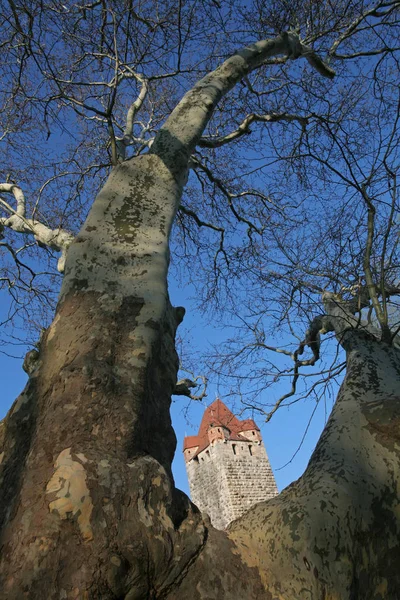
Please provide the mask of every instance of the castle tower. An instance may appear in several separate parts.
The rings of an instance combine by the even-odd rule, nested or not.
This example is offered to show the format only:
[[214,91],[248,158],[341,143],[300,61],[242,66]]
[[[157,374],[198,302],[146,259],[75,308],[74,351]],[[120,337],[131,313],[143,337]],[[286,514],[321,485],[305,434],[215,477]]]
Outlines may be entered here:
[[221,400],[217,399],[206,409],[201,422],[198,435],[185,437],[183,449],[192,500],[202,512],[209,514],[212,524],[218,529],[223,529],[233,520],[240,516],[253,505],[274,496],[278,493],[274,478],[259,429],[252,419],[240,421],[225,405]]

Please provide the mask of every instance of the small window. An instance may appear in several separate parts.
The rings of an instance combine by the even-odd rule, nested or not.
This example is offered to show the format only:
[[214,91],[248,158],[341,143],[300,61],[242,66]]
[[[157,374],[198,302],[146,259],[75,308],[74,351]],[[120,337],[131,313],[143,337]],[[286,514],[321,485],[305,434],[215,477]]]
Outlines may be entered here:
[[220,429],[219,427],[217,431],[220,433]]
[[255,431],[252,431],[252,435],[254,436],[255,435]]
[[208,450],[207,449],[206,454],[209,458],[210,456],[210,454]]
[[248,447],[250,455],[252,456],[253,455],[252,451],[252,447],[249,445]]
[[233,454],[236,455],[236,446],[234,443],[232,446]]

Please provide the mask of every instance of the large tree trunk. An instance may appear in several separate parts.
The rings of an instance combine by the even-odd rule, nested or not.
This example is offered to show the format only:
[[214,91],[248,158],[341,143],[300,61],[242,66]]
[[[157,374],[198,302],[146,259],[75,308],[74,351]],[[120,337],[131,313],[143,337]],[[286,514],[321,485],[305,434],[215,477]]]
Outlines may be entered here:
[[341,338],[347,353],[347,374],[338,396],[334,409],[303,476],[287,488],[276,498],[255,507],[232,526],[229,535],[237,544],[246,563],[257,567],[267,588],[273,592],[273,597],[289,599],[381,600],[397,598],[400,588],[400,389],[400,352],[357,331],[349,330]]
[[[3,522],[1,568],[7,598],[20,598],[23,591],[31,598],[89,597],[114,598],[126,594],[126,573],[146,598],[149,586],[158,587],[148,571],[157,571],[161,581],[168,577],[168,560],[187,562],[202,542],[203,532],[193,520],[193,548],[189,539],[178,561],[168,531],[179,526],[189,509],[187,501],[174,503],[170,467],[176,443],[169,416],[170,395],[176,380],[177,361],[174,346],[175,329],[183,314],[170,306],[167,293],[168,237],[182,186],[156,156],[147,156],[122,165],[114,171],[97,199],[80,234],[71,248],[56,317],[41,343],[40,353],[26,389],[13,406],[5,422],[1,509]],[[153,557],[147,545],[146,537],[152,538]]]
[[[65,278],[55,319],[44,337],[27,386],[10,411],[2,427],[1,470],[1,536],[0,593],[4,599],[119,598],[136,599],[174,597],[175,589],[209,537],[199,512],[173,484],[171,465],[176,443],[169,416],[170,397],[175,384],[178,364],[174,344],[175,331],[185,312],[170,305],[167,292],[168,238],[186,176],[184,169],[179,179],[156,155],[148,155],[118,166],[97,198],[81,232],[69,252]],[[234,573],[253,570],[241,565],[240,557],[232,559],[233,543],[216,531],[209,539],[220,539],[227,565],[214,588],[235,599],[238,587]],[[217,554],[203,550],[209,575],[216,569]],[[248,589],[260,594],[261,582],[256,576]],[[243,594],[249,576],[243,576]]]

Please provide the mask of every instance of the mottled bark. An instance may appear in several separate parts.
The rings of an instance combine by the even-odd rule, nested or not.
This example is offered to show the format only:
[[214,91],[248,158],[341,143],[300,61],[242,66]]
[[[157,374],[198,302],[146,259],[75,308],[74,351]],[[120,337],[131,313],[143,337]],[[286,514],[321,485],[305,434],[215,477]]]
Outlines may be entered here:
[[[95,202],[83,228],[70,250],[63,287],[55,319],[42,340],[39,353],[30,367],[31,377],[26,389],[13,406],[3,425],[5,431],[2,453],[1,508],[2,512],[1,563],[2,588],[6,598],[32,597],[61,598],[89,597],[112,598],[123,596],[132,588],[132,598],[146,597],[171,577],[169,561],[181,570],[202,544],[204,533],[198,516],[187,520],[188,502],[174,492],[170,470],[176,442],[169,415],[170,396],[176,381],[177,362],[173,336],[183,312],[170,307],[167,293],[168,237],[181,187],[157,157],[151,155],[116,168]],[[171,540],[171,528],[178,544],[180,525],[184,521],[184,531],[191,532],[179,554]],[[149,571],[158,573],[156,582]]]
[[400,505],[399,498],[400,476],[400,395],[399,391],[400,355],[398,351],[374,340],[359,331],[348,330],[341,339],[347,352],[347,373],[331,416],[303,476],[285,490],[275,499],[254,508],[232,526],[228,536],[237,543],[245,562],[258,568],[265,584],[275,597],[283,598],[379,600],[396,598],[400,585]]
[[[171,307],[167,294],[168,238],[186,174],[183,170],[181,179],[174,177],[158,156],[150,155],[123,164],[112,173],[70,250],[56,318],[44,336],[39,351],[29,358],[30,381],[2,424],[0,521],[1,527],[0,597],[10,600],[25,598],[74,598],[129,599],[176,597],[176,588],[200,552],[208,573],[216,572],[210,585],[229,598],[236,598],[236,573],[242,568],[245,583],[253,570],[230,558],[233,545],[224,534],[211,533],[225,549],[227,570],[218,575],[218,555],[212,546],[203,552],[209,532],[197,509],[172,485],[171,464],[176,443],[169,416],[170,397],[175,385],[178,363],[174,346],[175,329],[183,317],[183,309]],[[262,586],[257,573],[249,587],[258,595]]]
[[[165,347],[153,348],[153,362],[150,378],[143,372],[141,381],[148,402],[147,415],[138,413],[138,382],[132,386],[122,374],[115,378],[115,359],[126,353],[126,327],[114,320],[103,319],[104,335],[99,346],[97,334],[91,344],[90,308],[76,304],[81,297],[78,291],[71,303],[64,299],[60,309],[60,324],[78,313],[83,315],[82,327],[69,331],[57,324],[49,330],[41,348],[39,362],[23,395],[18,399],[8,417],[2,490],[8,491],[1,504],[7,525],[2,532],[2,586],[4,598],[138,598],[203,599],[209,598],[364,599],[395,598],[400,585],[398,566],[400,560],[399,459],[399,397],[400,353],[356,331],[348,331],[342,339],[348,353],[348,372],[333,412],[304,476],[274,499],[257,506],[232,525],[228,534],[214,531],[182,494],[175,490],[162,462],[168,463],[173,441],[168,444],[169,418],[165,411],[153,424],[154,434],[165,436],[165,454],[160,453],[160,445],[139,432],[151,413],[153,421],[163,405],[164,375],[159,352],[165,352]],[[109,346],[110,328],[119,333],[117,348]],[[168,339],[174,327],[161,336]]]

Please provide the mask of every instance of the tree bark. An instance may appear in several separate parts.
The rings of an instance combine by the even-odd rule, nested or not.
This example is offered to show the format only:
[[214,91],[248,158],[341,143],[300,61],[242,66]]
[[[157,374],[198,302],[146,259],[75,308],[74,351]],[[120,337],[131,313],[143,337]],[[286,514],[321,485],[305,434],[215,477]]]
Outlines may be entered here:
[[[342,341],[348,353],[348,371],[334,410],[304,475],[276,498],[255,507],[232,525],[227,533],[215,531],[181,493],[174,489],[169,472],[168,454],[174,446],[168,415],[162,408],[165,348],[153,349],[152,369],[139,373],[133,385],[118,367],[118,382],[115,378],[115,356],[125,357],[130,311],[121,309],[122,324],[101,307],[103,323],[101,344],[93,333],[90,315],[99,316],[92,303],[85,304],[78,288],[69,303],[66,295],[59,307],[60,320],[48,331],[42,345],[38,367],[7,418],[2,480],[3,529],[1,559],[3,598],[138,598],[203,599],[207,598],[364,599],[395,598],[400,585],[399,508],[399,352],[355,330],[344,332]],[[154,435],[166,435],[164,448],[140,432],[152,414]],[[82,315],[81,327],[67,327],[71,314],[76,324],[77,314]],[[138,388],[143,390],[147,408],[140,408]],[[118,330],[118,348],[109,345]],[[160,338],[172,338],[173,325]]]
[[[178,363],[174,345],[175,331],[185,312],[170,305],[167,292],[168,238],[187,173],[173,174],[154,153],[118,166],[95,201],[84,226],[71,247],[55,319],[43,338],[38,355],[30,366],[30,381],[2,424],[0,513],[1,535],[0,592],[8,600],[24,598],[127,598],[131,599],[173,597],[174,590],[205,545],[209,531],[197,509],[174,486],[170,468],[176,443],[169,416],[170,397],[175,385]],[[228,575],[221,575],[220,591],[233,599],[237,590],[236,571],[250,571],[237,557],[232,564],[226,593],[222,585]],[[224,534],[214,533],[229,557],[232,544]],[[206,561],[215,570],[218,556],[207,550]],[[262,589],[257,576],[249,588]]]
[[[150,570],[157,572],[162,580],[169,576],[167,564],[174,554],[168,529],[177,527],[191,509],[187,501],[175,496],[170,468],[176,442],[169,415],[170,396],[176,381],[177,359],[174,347],[175,331],[183,312],[171,307],[167,295],[168,238],[182,186],[156,156],[146,156],[124,164],[114,171],[96,200],[81,232],[70,249],[65,277],[55,319],[42,340],[39,355],[26,389],[13,406],[3,425],[4,433],[1,488],[2,530],[1,571],[6,598],[37,597],[119,597],[135,586],[123,582],[127,570],[144,594],[131,597],[149,597]],[[193,549],[189,539],[182,551],[182,559],[185,564],[205,536],[193,518]],[[161,570],[167,569],[163,576],[146,548],[145,532],[152,530],[152,547],[167,561]],[[161,510],[160,518],[151,515]],[[128,565],[135,565],[133,574]]]
[[228,536],[237,544],[246,563],[257,566],[267,587],[279,598],[342,599],[371,599],[396,598],[400,585],[400,537],[399,471],[400,397],[399,390],[400,352],[358,331],[349,330],[343,335],[342,342],[347,352],[347,373],[331,416],[303,476],[287,488],[275,499],[251,509],[243,518],[232,526]]

